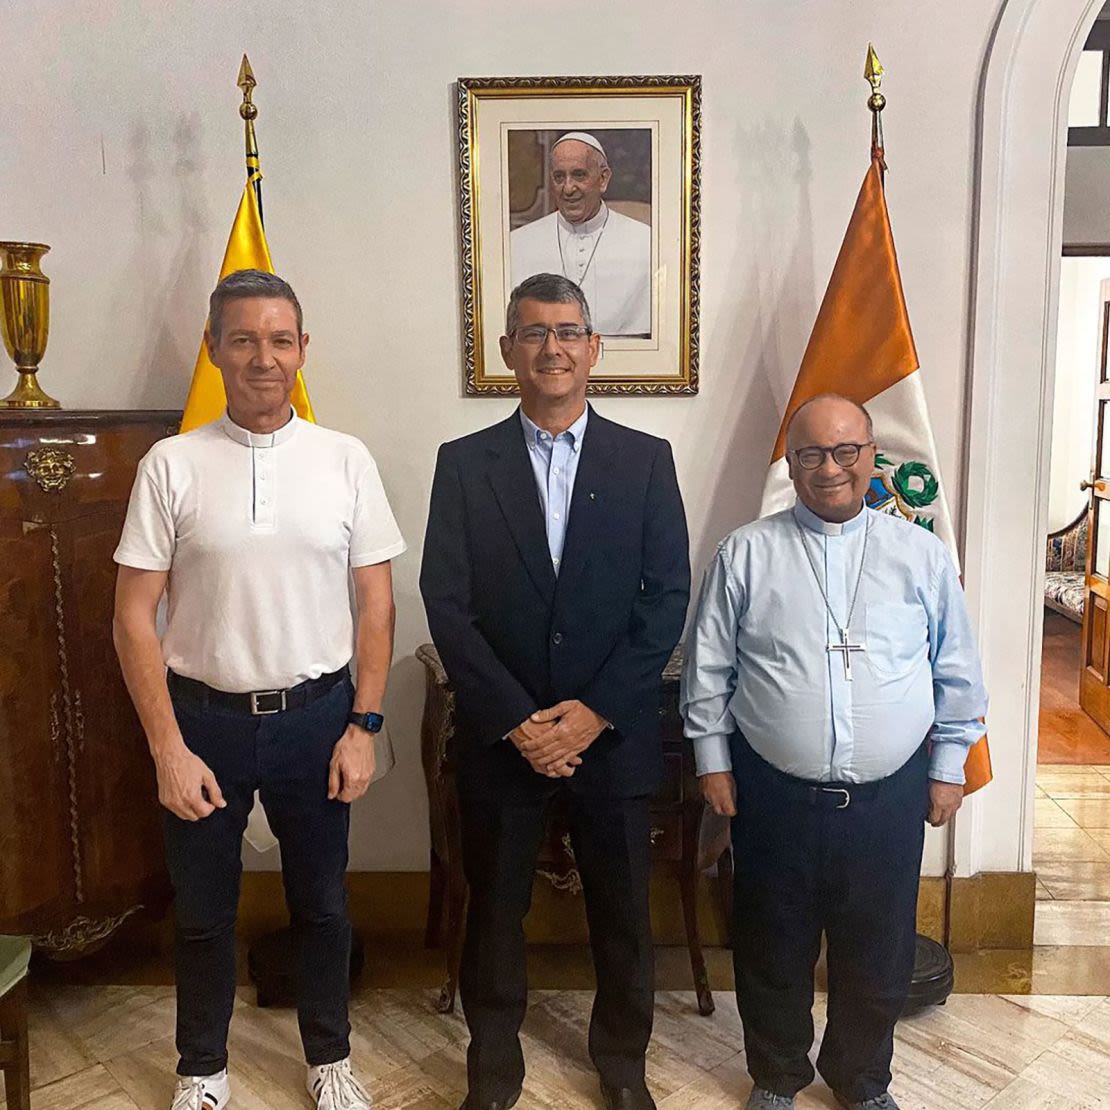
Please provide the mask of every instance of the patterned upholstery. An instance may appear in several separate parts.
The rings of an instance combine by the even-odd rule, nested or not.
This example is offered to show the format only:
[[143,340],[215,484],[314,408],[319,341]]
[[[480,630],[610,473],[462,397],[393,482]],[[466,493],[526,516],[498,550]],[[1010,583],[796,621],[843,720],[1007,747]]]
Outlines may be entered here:
[[1086,510],[1066,528],[1049,535],[1046,546],[1046,574],[1044,598],[1045,606],[1078,623],[1082,622],[1085,593],[1085,576],[1088,530],[1087,515]]

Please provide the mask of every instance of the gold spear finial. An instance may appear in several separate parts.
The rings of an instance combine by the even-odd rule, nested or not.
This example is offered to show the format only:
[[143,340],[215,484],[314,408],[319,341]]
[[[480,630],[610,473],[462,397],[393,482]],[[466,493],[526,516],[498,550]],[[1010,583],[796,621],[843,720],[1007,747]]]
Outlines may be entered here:
[[864,72],[864,78],[870,83],[872,91],[867,103],[872,115],[872,148],[881,156],[883,148],[883,136],[881,114],[886,105],[886,99],[880,90],[884,69],[875,51],[873,44],[869,43]]
[[252,121],[257,117],[258,111],[252,100],[253,91],[257,83],[246,54],[244,54],[242,60],[237,80],[237,84],[243,94],[243,100],[239,110],[241,117],[246,121]]

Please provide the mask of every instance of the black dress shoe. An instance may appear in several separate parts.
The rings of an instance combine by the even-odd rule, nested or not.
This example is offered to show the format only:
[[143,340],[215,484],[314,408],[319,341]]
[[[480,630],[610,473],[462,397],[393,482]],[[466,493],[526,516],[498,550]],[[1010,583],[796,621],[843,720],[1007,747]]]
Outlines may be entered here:
[[517,1104],[523,1090],[519,1089],[505,1100],[493,1100],[482,1104],[471,1098],[469,1094],[461,1105],[459,1110],[509,1110]]
[[612,1087],[602,1082],[601,1090],[607,1110],[656,1110],[656,1105],[646,1087],[635,1089],[623,1087]]

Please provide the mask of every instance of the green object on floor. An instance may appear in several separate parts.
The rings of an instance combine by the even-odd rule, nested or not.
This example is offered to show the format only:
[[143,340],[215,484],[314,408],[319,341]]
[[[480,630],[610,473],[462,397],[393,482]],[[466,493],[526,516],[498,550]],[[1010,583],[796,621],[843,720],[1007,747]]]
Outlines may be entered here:
[[8,993],[26,975],[32,950],[30,937],[0,935],[0,997]]

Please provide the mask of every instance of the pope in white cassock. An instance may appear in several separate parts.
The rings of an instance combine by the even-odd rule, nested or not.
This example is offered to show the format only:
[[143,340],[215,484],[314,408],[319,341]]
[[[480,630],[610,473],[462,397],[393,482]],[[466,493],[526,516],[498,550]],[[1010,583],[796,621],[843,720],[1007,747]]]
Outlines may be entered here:
[[944,542],[916,524],[866,508],[863,500],[875,463],[876,444],[868,412],[843,396],[821,395],[799,407],[787,428],[786,455],[797,498],[794,506],[739,528],[722,541],[705,577],[694,625],[687,639],[681,703],[703,793],[716,812],[731,815],[735,863],[733,956],[748,1068],[754,1082],[748,1110],[788,1110],[812,1079],[814,966],[826,937],[828,970],[827,1023],[816,1066],[841,1104],[854,1110],[898,1110],[889,1089],[894,1027],[908,995],[914,963],[915,917],[925,822],[941,826],[960,808],[968,749],[983,735],[987,698],[961,584]]
[[603,336],[651,336],[651,228],[612,209],[603,201],[612,175],[599,139],[585,132],[571,132],[559,138],[552,149],[549,169],[558,210],[512,231],[510,238],[513,287],[537,273],[560,273],[581,287],[591,308],[595,330]]

